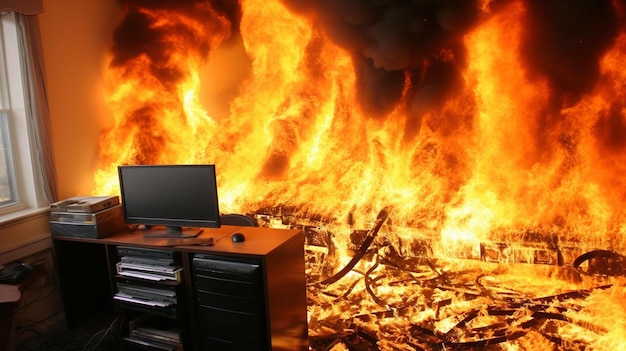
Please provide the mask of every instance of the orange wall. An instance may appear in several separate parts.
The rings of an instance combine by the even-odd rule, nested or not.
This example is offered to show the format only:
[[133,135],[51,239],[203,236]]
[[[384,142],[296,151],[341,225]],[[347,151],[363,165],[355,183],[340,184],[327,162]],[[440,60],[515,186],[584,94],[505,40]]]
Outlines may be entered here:
[[[98,137],[111,123],[107,109],[103,75],[114,29],[121,17],[118,1],[113,0],[44,0],[45,12],[38,17],[42,37],[47,84],[58,184],[59,199],[80,195],[90,195],[94,185],[93,176],[97,168]],[[0,226],[0,264],[13,261],[51,246],[47,211],[43,211],[28,217],[4,223]]]
[[119,3],[113,0],[44,0],[45,12],[38,17],[42,36],[55,158],[58,180],[58,192],[60,199],[76,196],[90,195],[94,187],[93,175],[99,167],[97,163],[98,141],[100,133],[110,126],[110,115],[107,109],[103,75],[114,30],[121,18]]

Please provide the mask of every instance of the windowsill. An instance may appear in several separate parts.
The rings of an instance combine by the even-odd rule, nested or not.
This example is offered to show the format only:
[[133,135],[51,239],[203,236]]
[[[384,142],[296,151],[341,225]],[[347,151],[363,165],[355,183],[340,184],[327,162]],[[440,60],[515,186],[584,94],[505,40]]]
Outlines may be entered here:
[[27,221],[39,217],[44,216],[49,216],[49,207],[45,207],[43,208],[34,208],[25,209],[13,212],[8,214],[0,215],[0,230],[5,227],[17,224],[23,221]]

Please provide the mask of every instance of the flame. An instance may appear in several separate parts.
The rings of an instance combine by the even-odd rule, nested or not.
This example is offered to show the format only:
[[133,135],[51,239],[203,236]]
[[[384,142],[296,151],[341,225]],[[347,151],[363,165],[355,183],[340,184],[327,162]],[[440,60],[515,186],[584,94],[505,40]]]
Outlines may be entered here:
[[[523,5],[519,2],[507,10],[506,16],[494,16],[465,39],[469,54],[469,65],[464,78],[470,84],[477,114],[475,121],[473,141],[468,145],[474,158],[471,163],[471,178],[462,187],[457,195],[460,203],[448,209],[448,219],[443,229],[444,236],[477,238],[486,240],[493,229],[502,226],[520,227],[522,218],[529,218],[525,208],[520,208],[517,201],[526,186],[537,151],[533,139],[537,126],[534,120],[539,108],[545,104],[546,88],[542,82],[529,82],[526,77],[524,67],[518,56],[518,51],[512,49],[519,45],[522,32],[518,24],[524,13]],[[514,111],[520,118],[511,118]],[[509,28],[505,33],[501,28]]]
[[[527,13],[522,3],[509,4],[504,10],[492,11],[487,1],[481,5],[485,20],[464,37],[468,65],[462,69],[463,88],[439,108],[427,109],[416,120],[414,91],[422,89],[415,71],[405,70],[403,97],[385,115],[372,117],[358,102],[358,79],[354,55],[330,40],[320,26],[320,18],[296,15],[278,2],[242,1],[241,40],[250,71],[231,100],[228,115],[214,119],[203,105],[202,85],[213,78],[201,76],[203,68],[231,33],[229,20],[205,3],[192,12],[130,7],[128,12],[149,21],[148,30],[159,35],[159,47],[167,50],[155,54],[148,50],[122,61],[117,55],[107,72],[114,126],[100,138],[102,168],[96,173],[96,194],[117,194],[116,166],[120,164],[167,163],[215,163],[218,169],[221,209],[225,212],[252,212],[268,206],[292,207],[351,227],[367,227],[379,209],[392,206],[394,222],[441,232],[444,241],[478,242],[492,239],[498,231],[536,229],[595,247],[623,245],[625,195],[621,128],[624,123],[624,98],[620,83],[624,81],[624,33],[600,61],[601,73],[597,85],[574,104],[564,103],[559,110],[550,110],[552,92],[546,79],[527,70],[520,49],[525,33],[521,25]],[[443,50],[437,55],[439,60],[455,62],[454,52]],[[424,61],[424,70],[429,70],[431,59]],[[420,100],[430,96],[421,91]]]
[[114,177],[119,164],[205,163],[206,153],[199,140],[209,139],[216,131],[217,124],[201,106],[198,94],[201,82],[199,72],[206,59],[206,47],[217,47],[229,34],[229,24],[224,18],[217,15],[210,6],[199,4],[188,16],[166,10],[151,10],[143,8],[129,8],[129,17],[139,22],[149,22],[149,32],[169,34],[160,36],[159,48],[164,52],[138,51],[123,60],[119,58],[112,60],[111,68],[107,73],[108,84],[112,88],[109,101],[114,121],[112,129],[103,134],[100,141],[100,158],[105,166],[96,172],[97,193],[119,194],[119,187]]
[[[531,235],[543,240],[557,236],[562,247],[575,246],[581,252],[599,247],[626,252],[626,55],[626,31],[623,26],[597,59],[597,78],[582,91],[561,92],[555,79],[529,64],[527,42],[532,33],[524,25],[532,15],[527,2],[477,2],[478,21],[459,40],[462,50],[442,48],[416,61],[401,55],[380,56],[373,42],[348,45],[326,26],[333,18],[276,1],[241,0],[241,20],[237,22],[205,1],[175,10],[134,6],[127,6],[129,22],[135,19],[149,36],[158,38],[156,48],[139,48],[131,55],[114,50],[107,72],[113,127],[102,134],[95,194],[118,194],[117,165],[126,164],[215,163],[217,168],[221,212],[253,213],[263,208],[276,208],[315,218],[335,234],[338,267],[349,262],[349,236],[355,229],[370,228],[381,208],[392,208],[388,241],[406,243],[433,232],[440,239],[435,249],[439,256],[477,258],[489,242],[507,242],[510,246],[497,253],[512,261],[514,255],[529,256],[522,260],[531,262],[534,251],[522,252],[513,246]],[[227,64],[242,78],[224,103],[228,112],[211,116],[204,90],[223,77],[206,75],[205,67],[222,52],[236,52]],[[381,83],[364,73],[384,74],[400,61],[410,65],[391,77],[401,86],[396,96],[362,94],[366,86]],[[594,294],[585,307],[598,316],[599,300],[622,301],[625,289],[619,282],[617,288]],[[458,74],[458,82],[451,78],[450,91],[443,94],[428,79],[443,66]],[[603,349],[623,348],[624,328],[620,328],[588,343]],[[532,286],[554,293],[573,288],[570,284],[532,276]],[[443,333],[458,321],[442,318],[435,327]],[[316,318],[353,312],[315,309]],[[534,339],[527,348],[548,348],[551,343]],[[410,317],[422,321],[433,317],[431,309]],[[615,1],[612,6],[622,21],[624,9]],[[518,286],[526,286],[517,274],[507,272]],[[484,315],[477,323],[491,324],[493,317]],[[463,309],[467,303],[459,300],[452,308]],[[620,320],[626,320],[626,310],[618,308]],[[381,294],[391,294],[393,289],[380,288]],[[442,293],[441,300],[457,298]]]

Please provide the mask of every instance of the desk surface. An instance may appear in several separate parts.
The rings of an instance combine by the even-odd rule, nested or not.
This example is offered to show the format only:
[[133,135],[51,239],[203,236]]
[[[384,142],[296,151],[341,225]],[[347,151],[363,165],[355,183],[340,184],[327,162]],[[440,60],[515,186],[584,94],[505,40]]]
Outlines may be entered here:
[[[174,247],[180,251],[189,251],[210,253],[215,252],[235,254],[264,256],[291,240],[295,240],[304,235],[300,229],[279,229],[260,227],[251,227],[223,225],[219,228],[204,228],[197,238],[177,238],[173,239],[144,237],[140,230],[119,232],[105,238],[95,239],[74,237],[52,236],[56,240],[77,241],[116,245],[125,245],[149,247]],[[231,235],[236,232],[243,233],[247,239],[242,242],[232,242]],[[213,238],[214,244],[210,246],[197,245],[193,243],[204,241],[209,238]]]
[[14,285],[0,284],[0,304],[9,303],[15,303],[19,301],[21,297],[21,293],[18,286]]

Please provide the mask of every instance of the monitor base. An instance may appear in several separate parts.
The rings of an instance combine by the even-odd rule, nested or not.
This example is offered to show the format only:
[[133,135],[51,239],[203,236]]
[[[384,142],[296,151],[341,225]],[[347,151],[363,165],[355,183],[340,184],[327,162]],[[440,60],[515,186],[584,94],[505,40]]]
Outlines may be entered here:
[[175,227],[171,226],[161,227],[147,226],[142,230],[144,238],[193,238],[198,236],[203,230],[202,228],[186,227]]

